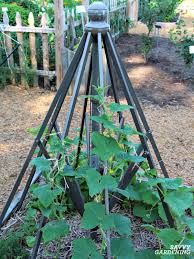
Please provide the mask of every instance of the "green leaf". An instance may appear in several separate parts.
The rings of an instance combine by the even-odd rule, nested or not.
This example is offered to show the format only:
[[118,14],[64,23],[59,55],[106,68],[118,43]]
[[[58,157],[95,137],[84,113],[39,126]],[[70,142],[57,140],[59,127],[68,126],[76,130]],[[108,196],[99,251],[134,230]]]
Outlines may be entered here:
[[74,169],[73,170],[72,166],[66,165],[64,168],[64,176],[74,177],[76,175]]
[[83,216],[81,220],[81,227],[85,229],[90,229],[95,228],[95,227],[100,225],[103,220],[103,219],[105,216],[105,206],[101,204],[94,201],[93,202],[89,202],[85,204],[84,208],[85,208]]
[[62,193],[62,190],[60,189],[52,189],[50,184],[46,184],[48,185],[43,185],[36,188],[32,191],[34,195],[38,198],[40,203],[46,208],[50,206],[53,202],[56,197]]
[[114,221],[114,217],[113,219],[112,214],[108,214],[110,215],[104,215],[103,219],[100,224],[101,224],[100,227],[105,231],[111,229],[113,229],[115,226]]
[[112,121],[110,121],[107,115],[103,114],[102,116],[91,116],[91,119],[94,121],[98,123],[103,124],[103,127],[107,129],[116,130],[117,128]]
[[130,195],[128,191],[126,190],[121,189],[117,188],[116,187],[113,191],[118,193],[122,195],[128,199],[129,199]]
[[99,156],[99,158],[103,161],[109,160],[108,159],[122,151],[122,150],[115,139],[111,137],[108,137],[104,136],[97,132],[94,132],[92,135],[92,140],[95,147],[94,149],[93,147],[93,153]]
[[87,98],[92,100],[101,101],[101,97],[97,95],[82,95],[81,98]]
[[50,206],[46,208],[42,206],[41,207],[41,203],[39,207],[39,208],[43,216],[44,216],[48,218],[54,217],[56,214],[56,206],[54,202],[50,205]]
[[185,210],[191,207],[193,202],[193,194],[188,192],[181,191],[177,190],[179,191],[174,191],[167,193],[164,200],[169,206],[172,211],[178,216],[182,216],[185,212]]
[[37,210],[30,207],[27,211],[26,216],[27,217],[32,218],[36,216]]
[[182,178],[177,178],[173,179],[169,178],[156,178],[154,179],[149,179],[148,183],[150,186],[154,186],[160,183],[161,183],[164,188],[169,189],[177,189],[182,183]]
[[87,184],[89,188],[89,195],[92,197],[97,194],[101,192],[102,191],[102,187],[101,186],[100,181],[102,178],[102,177],[99,172],[94,169],[90,169],[86,171],[85,176],[87,183]]
[[134,107],[129,105],[114,103],[110,103],[108,106],[111,112],[123,112],[127,110],[134,109]]
[[163,229],[159,231],[160,232],[155,235],[157,235],[159,239],[161,239],[166,248],[170,248],[171,245],[177,244],[177,242],[181,240],[181,236],[180,233],[176,230],[172,228],[171,229],[167,228],[165,229]]
[[108,175],[103,175],[101,181],[101,186],[102,190],[105,189],[115,189],[117,186],[118,185],[116,180],[113,176],[106,174]]
[[155,205],[160,199],[160,198],[157,192],[152,190],[148,190],[144,192],[140,192],[139,194],[141,198],[141,200],[147,204],[151,205]]
[[35,166],[36,166],[36,169],[42,171],[42,172],[46,172],[50,171],[52,163],[51,165],[51,161],[50,161],[47,159],[43,157],[36,157],[38,158],[34,158],[30,163],[30,165]]
[[134,252],[132,243],[130,239],[122,237],[123,238],[112,238],[111,241],[111,248],[112,256],[115,256],[116,258],[125,257],[129,258],[129,255],[134,253],[132,252]]
[[133,210],[134,215],[138,217],[141,217],[142,218],[144,222],[149,222],[147,223],[154,222],[158,217],[157,209],[152,209],[152,211],[150,207],[148,208],[143,204],[135,204]]
[[131,127],[129,126],[131,125],[125,124],[124,128],[122,129],[120,129],[120,133],[122,133],[126,135],[140,135],[145,136],[145,134],[140,132],[139,132]]
[[139,156],[131,155],[127,153],[123,152],[120,152],[118,156],[122,158],[124,160],[129,161],[133,163],[140,163],[146,160],[144,159],[146,158]]
[[114,220],[115,230],[115,231],[119,233],[117,234],[124,235],[129,235],[127,236],[131,235],[131,222],[129,218],[125,216],[118,214],[113,214],[115,213],[111,214]]
[[28,247],[32,248],[33,247],[35,243],[35,239],[37,239],[33,236],[27,236],[26,238],[26,242],[28,246]]
[[56,134],[54,135],[50,135],[48,142],[49,146],[48,151],[52,153],[63,153],[64,151],[64,149],[62,143],[59,139]]
[[43,239],[45,243],[55,240],[57,240],[62,237],[66,236],[69,232],[69,227],[65,221],[63,220],[59,220],[61,221],[52,221],[48,223],[41,229],[43,234]]
[[144,159],[146,158],[139,156],[128,155],[127,158],[130,162],[135,163],[140,163],[146,160]]
[[137,201],[141,201],[141,199],[140,192],[135,190],[134,186],[133,185],[129,185],[126,190],[127,190],[127,191],[129,194],[129,199],[133,201],[133,200]]
[[89,238],[81,238],[73,241],[73,254],[72,259],[81,259],[79,258],[86,259],[103,259],[103,257],[100,253],[96,251],[96,246],[94,242],[94,241]]
[[[41,127],[42,126],[37,126],[39,127],[29,128],[27,130],[28,134],[29,133],[34,137],[37,135]],[[43,136],[45,136],[47,131],[48,131],[48,130],[47,126],[46,129],[44,131]]]

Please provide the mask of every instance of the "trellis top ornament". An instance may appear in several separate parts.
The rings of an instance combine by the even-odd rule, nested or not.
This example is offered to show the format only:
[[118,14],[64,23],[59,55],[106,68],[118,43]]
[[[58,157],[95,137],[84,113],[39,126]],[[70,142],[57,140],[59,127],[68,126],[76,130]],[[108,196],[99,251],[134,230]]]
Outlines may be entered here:
[[87,31],[94,32],[92,33],[99,32],[106,32],[110,30],[110,25],[106,22],[107,20],[108,10],[106,6],[103,2],[97,1],[99,2],[95,2],[89,6],[88,11],[89,22],[86,24],[85,29]]

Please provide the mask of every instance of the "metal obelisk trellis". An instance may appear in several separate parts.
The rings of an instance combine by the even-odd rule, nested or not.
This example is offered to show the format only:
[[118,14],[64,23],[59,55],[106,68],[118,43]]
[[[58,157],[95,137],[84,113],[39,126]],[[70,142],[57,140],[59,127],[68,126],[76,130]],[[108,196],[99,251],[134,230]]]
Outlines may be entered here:
[[[90,21],[85,27],[85,33],[83,36],[78,48],[58,91],[52,103],[37,135],[20,173],[4,208],[0,218],[0,226],[6,221],[15,208],[20,208],[28,192],[30,185],[40,176],[41,172],[36,170],[36,167],[33,167],[27,181],[24,190],[18,193],[17,191],[26,172],[37,147],[39,147],[40,150],[37,156],[43,156],[47,159],[50,158],[46,148],[47,143],[49,139],[49,134],[54,130],[61,141],[68,135],[81,83],[87,60],[90,59],[88,78],[85,91],[86,95],[94,91],[93,85],[103,85],[103,47],[104,47],[111,83],[112,90],[116,104],[119,103],[119,97],[117,93],[117,88],[116,81],[122,87],[127,101],[129,105],[133,105],[135,108],[130,111],[137,130],[145,134],[139,135],[141,143],[137,151],[137,155],[142,155],[147,159],[150,168],[154,170],[155,166],[148,144],[150,142],[161,169],[165,177],[169,177],[166,169],[142,109],[137,98],[124,66],[118,54],[111,36],[109,26],[106,22],[107,16],[107,7],[101,2],[95,2],[89,7],[88,12]],[[76,181],[66,179],[69,187],[69,195],[79,213],[82,215],[84,211],[84,202],[79,185]],[[74,88],[66,118],[64,130],[61,132],[57,123],[57,118],[67,95],[69,88],[75,75],[75,79]],[[128,185],[138,170],[138,164],[130,163],[119,184],[119,189],[125,189]],[[86,114],[88,103],[88,97],[84,101],[82,119],[81,117],[80,140],[77,151],[77,162],[81,151],[81,143],[84,127],[88,127]],[[170,227],[175,225],[168,206],[163,199],[162,188],[159,184],[158,190]],[[42,235],[41,230],[37,234],[35,244],[31,258],[36,258]],[[94,115],[98,112],[98,103],[91,101],[90,113]],[[87,146],[89,159],[93,166],[98,165],[90,154],[90,142],[88,137]],[[99,131],[99,125],[93,122],[90,128],[86,130],[90,135],[90,131]],[[110,201],[110,209],[112,209],[117,200],[119,194],[115,193],[114,197]],[[124,124],[124,118],[121,112],[118,117],[121,125]],[[47,126],[48,135],[43,140],[43,134]],[[40,228],[46,223],[46,218],[43,217],[40,226]],[[91,49],[91,59],[88,57]],[[57,158],[60,159],[60,153]],[[117,74],[117,81],[115,77]]]

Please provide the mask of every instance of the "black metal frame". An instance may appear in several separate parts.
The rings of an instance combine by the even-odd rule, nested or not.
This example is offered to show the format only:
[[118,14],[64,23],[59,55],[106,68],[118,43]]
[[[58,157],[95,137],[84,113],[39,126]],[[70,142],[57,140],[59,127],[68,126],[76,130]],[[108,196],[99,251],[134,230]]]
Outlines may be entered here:
[[[111,82],[115,102],[119,103],[119,99],[116,82],[118,81],[122,87],[127,101],[129,105],[133,105],[136,109],[131,109],[131,114],[137,130],[146,135],[139,135],[141,143],[137,151],[137,155],[142,154],[148,161],[150,168],[155,168],[152,156],[148,144],[150,142],[164,176],[168,178],[168,174],[144,114],[120,57],[116,50],[113,40],[109,32],[100,32],[94,33],[86,31],[83,37],[67,72],[42,124],[14,186],[0,217],[0,227],[4,224],[14,210],[21,207],[31,184],[40,176],[41,172],[39,172],[33,166],[24,189],[18,196],[17,191],[19,187],[37,147],[41,148],[37,156],[43,156],[48,159],[49,157],[46,148],[50,133],[55,130],[59,139],[62,140],[68,135],[78,95],[86,63],[89,57],[90,48],[92,45],[91,52],[91,57],[85,95],[91,94],[95,94],[95,89],[91,86],[96,85],[104,86],[104,82],[103,75],[102,46],[104,46]],[[94,122],[89,123],[87,114],[88,100],[86,97],[84,103],[81,121],[79,140],[77,151],[77,157],[75,167],[77,167],[81,150],[81,144],[83,136],[84,125],[86,129],[87,150],[88,158],[91,165],[98,167],[98,160],[92,158],[90,152],[91,147],[90,138],[90,131],[100,131],[99,125]],[[67,179],[69,187],[69,194],[78,212],[82,215],[84,211],[84,202],[79,185],[76,181]],[[73,92],[66,118],[63,131],[61,132],[57,123],[57,119],[63,103],[66,97],[71,83],[75,74],[76,73],[75,83]],[[138,165],[134,163],[130,163],[128,168],[124,174],[118,186],[120,189],[125,189],[131,181],[138,169]],[[170,227],[174,227],[174,222],[168,206],[163,200],[163,196],[161,192],[161,186],[158,186],[158,190]],[[41,239],[41,231],[39,230],[37,234],[35,244],[31,258],[36,258]],[[90,114],[98,114],[98,103],[93,100],[90,103]],[[110,200],[110,209],[112,209],[120,194],[114,193],[115,197]],[[124,118],[122,113],[118,113],[121,128],[124,124]],[[43,217],[40,224],[40,228],[46,223],[47,219]],[[42,141],[42,137],[48,124],[47,134]],[[115,77],[116,73],[118,77],[116,81]],[[60,153],[56,157],[60,159]]]

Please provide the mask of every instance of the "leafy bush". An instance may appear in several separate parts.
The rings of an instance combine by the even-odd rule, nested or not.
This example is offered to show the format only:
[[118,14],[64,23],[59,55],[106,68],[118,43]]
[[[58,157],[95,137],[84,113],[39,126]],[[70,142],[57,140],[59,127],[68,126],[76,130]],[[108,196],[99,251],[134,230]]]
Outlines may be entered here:
[[151,50],[153,47],[153,42],[152,38],[145,34],[144,33],[141,37],[141,48],[140,50],[144,57],[147,62],[148,59],[148,55]]
[[[193,54],[190,54],[189,49],[190,46],[194,45],[194,34],[192,34],[187,31],[185,22],[182,20],[181,20],[177,22],[177,25],[175,29],[170,30],[169,35],[170,33],[170,38],[177,48],[179,52],[179,54],[183,57],[184,61],[187,66],[191,66],[194,60]],[[193,25],[194,27],[194,23],[193,21]]]
[[39,10],[38,6],[34,4],[29,1],[20,1],[12,1],[11,0],[9,4],[7,0],[6,3],[4,1],[0,0],[0,22],[2,22],[2,15],[3,17],[2,7],[7,7],[8,9],[8,13],[10,24],[10,25],[14,26],[16,24],[15,20],[16,14],[16,12],[19,12],[21,16],[23,25],[28,25],[28,16],[31,10],[33,12],[35,20],[35,25],[38,25],[39,23],[38,18]]
[[145,0],[142,10],[141,19],[141,21],[147,25],[149,33],[149,35],[152,29],[153,29],[154,23],[158,21],[163,22],[168,22],[172,20],[176,15],[176,9],[178,5],[179,4],[183,1],[181,0],[162,0],[164,1],[158,0],[150,0],[152,1]]

